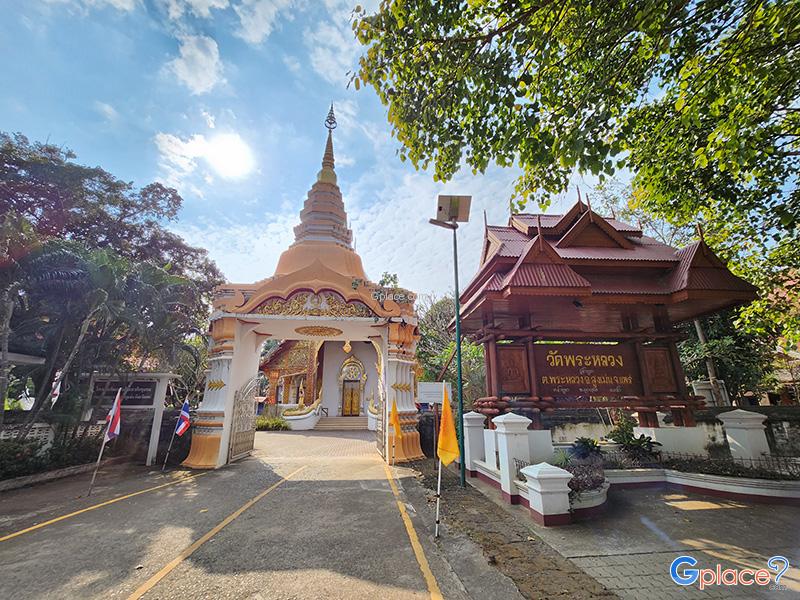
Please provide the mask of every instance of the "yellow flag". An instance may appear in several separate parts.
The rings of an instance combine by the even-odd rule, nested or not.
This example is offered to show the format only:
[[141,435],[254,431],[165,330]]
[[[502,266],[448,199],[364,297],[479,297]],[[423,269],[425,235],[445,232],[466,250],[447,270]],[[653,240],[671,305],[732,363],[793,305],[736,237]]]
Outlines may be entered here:
[[437,448],[437,455],[444,465],[448,465],[460,456],[458,441],[447,391],[447,386],[444,384],[444,396]]
[[390,423],[394,429],[395,437],[398,439],[402,439],[403,436],[400,422],[399,415],[396,404],[396,399],[393,400],[390,416]]

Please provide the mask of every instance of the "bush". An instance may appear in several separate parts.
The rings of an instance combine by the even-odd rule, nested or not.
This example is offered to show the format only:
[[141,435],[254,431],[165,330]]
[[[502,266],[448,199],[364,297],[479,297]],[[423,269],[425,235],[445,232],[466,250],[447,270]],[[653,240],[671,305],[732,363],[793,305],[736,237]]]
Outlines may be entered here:
[[283,417],[270,417],[261,415],[256,418],[256,430],[261,431],[272,431],[289,430],[290,428],[289,424]]
[[42,451],[42,443],[32,440],[19,441],[15,439],[0,440],[0,479],[6,479],[28,475],[41,471],[46,468],[47,460]]
[[575,440],[569,451],[572,456],[578,459],[587,460],[585,459],[600,458],[602,455],[602,451],[597,441],[587,437],[580,437]]
[[[69,439],[52,446],[46,453],[48,469],[55,469],[70,466],[84,464],[96,461],[102,441],[102,436],[89,436]],[[109,453],[109,447],[107,444],[104,456]]]
[[615,424],[611,431],[608,433],[607,438],[619,444],[623,445],[633,439],[633,430],[637,422],[629,415],[621,410],[615,414]]
[[90,463],[96,460],[101,442],[101,437],[74,438],[56,442],[44,452],[42,443],[34,440],[19,441],[15,439],[0,441],[0,479],[9,479],[72,466]]

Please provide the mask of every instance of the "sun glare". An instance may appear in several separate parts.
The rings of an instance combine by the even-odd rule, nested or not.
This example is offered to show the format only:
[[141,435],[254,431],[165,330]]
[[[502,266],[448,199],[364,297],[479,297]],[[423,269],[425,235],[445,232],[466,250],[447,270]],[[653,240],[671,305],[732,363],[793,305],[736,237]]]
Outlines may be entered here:
[[234,133],[216,135],[208,140],[204,155],[205,159],[218,175],[224,178],[231,179],[244,177],[255,168],[255,160],[251,149],[239,135]]

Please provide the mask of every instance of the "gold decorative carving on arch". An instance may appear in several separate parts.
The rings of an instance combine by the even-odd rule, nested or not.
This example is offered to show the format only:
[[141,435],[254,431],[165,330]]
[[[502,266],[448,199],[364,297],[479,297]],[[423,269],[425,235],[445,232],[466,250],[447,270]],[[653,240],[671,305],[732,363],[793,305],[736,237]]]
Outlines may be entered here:
[[294,330],[297,334],[321,337],[337,336],[340,335],[344,332],[337,328],[321,326],[306,326],[302,327],[299,327]]
[[293,294],[287,299],[272,297],[256,308],[255,313],[288,316],[318,316],[341,317],[364,317],[371,318],[377,315],[363,303],[356,301],[347,302],[340,294],[330,291],[323,291],[316,293],[306,291]]

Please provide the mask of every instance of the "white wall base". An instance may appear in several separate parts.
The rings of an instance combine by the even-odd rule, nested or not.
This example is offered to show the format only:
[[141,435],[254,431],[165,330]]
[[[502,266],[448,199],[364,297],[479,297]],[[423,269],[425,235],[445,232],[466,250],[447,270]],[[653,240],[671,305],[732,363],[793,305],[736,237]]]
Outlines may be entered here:
[[666,452],[679,453],[685,453],[706,455],[707,451],[705,447],[709,442],[709,440],[705,429],[697,427],[661,427],[657,428],[649,427],[634,427],[634,435],[637,437],[643,434],[650,437],[662,445],[659,449]]

